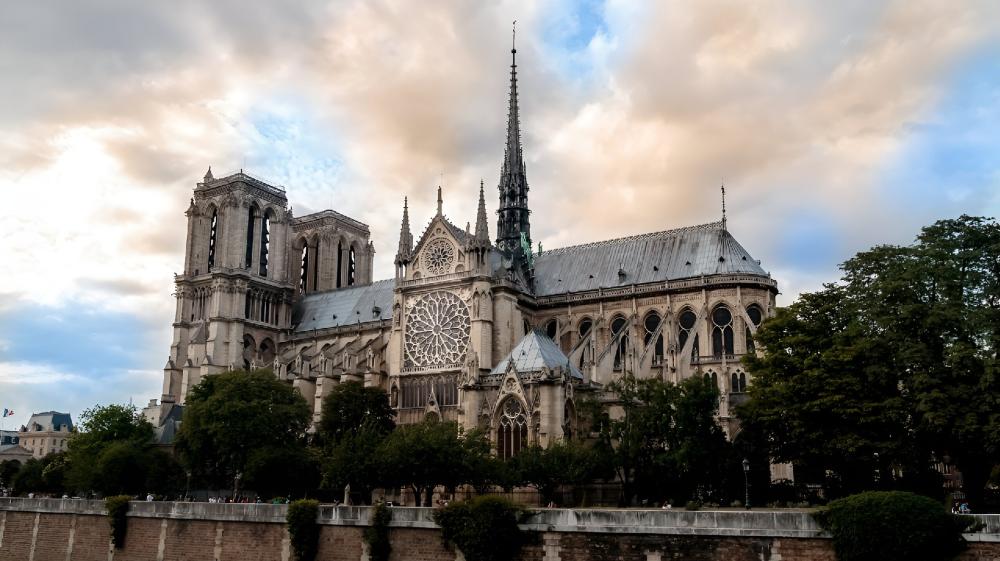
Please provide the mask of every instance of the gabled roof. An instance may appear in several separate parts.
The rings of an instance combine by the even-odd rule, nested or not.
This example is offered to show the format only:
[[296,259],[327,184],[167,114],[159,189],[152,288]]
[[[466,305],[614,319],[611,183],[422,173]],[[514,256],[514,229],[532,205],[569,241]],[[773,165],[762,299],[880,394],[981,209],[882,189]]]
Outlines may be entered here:
[[545,368],[555,369],[568,367],[571,376],[583,380],[583,375],[577,367],[572,364],[556,343],[544,333],[538,330],[532,330],[522,338],[510,353],[493,368],[491,374],[504,374],[512,361],[517,373],[537,372]]
[[644,283],[665,281],[719,274],[746,274],[764,276],[770,276],[723,226],[722,221],[708,224],[548,250],[535,256],[535,295],[543,296]]
[[337,327],[359,323],[364,323],[391,318],[392,311],[394,279],[385,279],[371,284],[307,294],[294,306],[292,322],[295,332],[300,332]]

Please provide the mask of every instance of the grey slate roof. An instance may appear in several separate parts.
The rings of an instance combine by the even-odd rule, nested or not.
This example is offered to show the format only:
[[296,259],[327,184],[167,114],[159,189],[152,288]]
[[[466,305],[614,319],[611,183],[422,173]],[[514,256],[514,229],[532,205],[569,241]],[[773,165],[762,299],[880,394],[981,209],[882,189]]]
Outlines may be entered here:
[[[769,275],[723,226],[721,222],[707,224],[544,251],[535,257],[535,295],[543,296],[653,282],[658,282],[718,274],[748,274],[764,276]],[[619,277],[619,270],[624,270],[624,277]]]
[[547,368],[554,369],[568,366],[572,377],[583,379],[583,375],[577,367],[572,364],[556,343],[540,330],[532,330],[522,338],[509,354],[494,367],[490,374],[502,374],[506,372],[509,363],[513,360],[514,366],[518,373],[534,372]]
[[42,426],[41,431],[59,431],[63,425],[67,425],[67,430],[72,431],[73,426],[70,414],[53,411],[38,413],[34,413],[31,417],[27,425],[28,431],[35,431],[35,424]]
[[[330,328],[391,318],[393,301],[394,279],[385,279],[371,284],[309,294],[303,297],[294,307],[292,322],[295,326],[294,331],[299,332]],[[373,311],[375,307],[379,308],[379,314],[374,316]]]

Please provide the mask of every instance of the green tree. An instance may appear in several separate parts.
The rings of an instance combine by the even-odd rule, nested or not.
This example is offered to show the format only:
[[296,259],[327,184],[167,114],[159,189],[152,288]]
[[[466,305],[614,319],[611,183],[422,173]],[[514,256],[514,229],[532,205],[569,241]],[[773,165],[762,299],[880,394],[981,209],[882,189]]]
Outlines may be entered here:
[[[765,432],[777,457],[801,463],[817,472],[834,471],[843,492],[887,483],[941,493],[930,474],[931,461],[950,457],[962,472],[965,490],[973,504],[978,504],[991,469],[1000,461],[1000,378],[997,374],[1000,343],[1000,225],[990,219],[965,216],[926,227],[912,246],[879,246],[856,255],[842,266],[843,279],[814,294],[808,294],[767,322],[756,332],[765,356],[745,359],[754,379],[750,402],[741,413],[750,429]],[[906,473],[908,480],[892,481],[892,473]]]
[[21,461],[16,460],[6,460],[0,463],[0,487],[8,487],[12,485],[12,479],[22,467]]
[[24,495],[29,493],[45,491],[45,484],[43,476],[44,465],[40,459],[34,458],[29,458],[21,467],[19,471],[12,477],[12,487],[15,495]]
[[395,426],[394,420],[395,412],[390,405],[386,392],[378,387],[366,387],[360,382],[346,382],[338,385],[323,399],[321,419],[317,429],[321,441],[337,445],[345,436],[356,435],[362,430],[371,431],[377,434],[388,434]]
[[725,487],[725,462],[730,453],[730,446],[716,420],[718,397],[718,389],[701,376],[695,376],[677,385],[657,379],[637,379],[632,376],[625,376],[608,386],[617,396],[615,407],[604,409],[599,403],[585,404],[599,434],[600,446],[622,484],[621,505],[631,504],[637,495],[658,501],[668,497],[680,500],[693,496],[701,498],[718,498]]
[[[133,405],[110,404],[85,410],[75,433],[69,438],[66,459],[65,475],[66,487],[81,491],[96,491],[104,493],[139,493],[144,491],[147,465],[150,460],[149,454],[153,448],[153,427]],[[122,471],[117,472],[127,484],[127,489],[105,470],[125,469],[124,464],[135,467],[143,477],[137,479]]]
[[361,502],[367,504],[370,500],[372,490],[379,486],[385,479],[383,475],[383,460],[380,456],[383,443],[387,436],[377,429],[368,428],[362,423],[362,430],[355,433],[345,433],[336,444],[328,446],[323,465],[323,487],[337,496],[349,485],[353,495],[361,497]]
[[245,476],[254,451],[266,449],[302,450],[306,445],[306,431],[311,417],[308,404],[291,386],[276,379],[268,369],[250,372],[236,371],[207,376],[191,390],[187,398],[182,426],[178,433],[175,446],[181,460],[197,480],[206,484],[226,488],[235,483],[237,474]]
[[252,452],[249,458],[244,479],[246,487],[255,491],[263,497],[285,496],[290,497],[306,497],[320,486],[320,458],[317,449],[300,446],[287,446],[278,448],[261,448]]
[[598,476],[599,459],[591,447],[577,441],[561,442],[552,443],[547,449],[534,445],[523,450],[511,460],[521,479],[538,490],[543,504],[555,501],[555,493],[561,485],[578,485],[588,483]]
[[430,507],[433,489],[437,484],[452,490],[459,484],[471,481],[475,476],[467,471],[467,466],[476,465],[469,458],[469,454],[483,449],[477,444],[467,445],[459,433],[458,423],[430,420],[399,427],[388,436],[379,448],[378,456],[381,460],[382,481],[389,486],[411,486],[417,498],[424,496],[423,504]]

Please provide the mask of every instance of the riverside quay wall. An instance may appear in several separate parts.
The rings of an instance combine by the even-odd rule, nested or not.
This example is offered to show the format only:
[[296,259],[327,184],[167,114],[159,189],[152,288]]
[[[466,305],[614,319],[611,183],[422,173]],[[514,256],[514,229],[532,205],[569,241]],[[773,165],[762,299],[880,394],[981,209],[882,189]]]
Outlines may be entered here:
[[[130,504],[126,544],[122,550],[110,547],[110,528],[103,501],[60,499],[22,499],[0,498],[0,561],[293,561],[285,520],[287,509],[285,505],[164,502],[134,502]],[[666,561],[835,561],[831,542],[806,511],[673,511],[657,510],[540,509],[521,526],[530,534],[519,558],[526,561]],[[443,542],[430,508],[394,507],[390,531],[393,560],[419,561],[462,560],[461,555]],[[318,561],[361,561],[369,559],[362,537],[371,509],[365,507],[321,506]],[[965,535],[970,547],[958,558],[963,561],[1000,560],[1000,515],[978,516],[984,527],[980,532]]]

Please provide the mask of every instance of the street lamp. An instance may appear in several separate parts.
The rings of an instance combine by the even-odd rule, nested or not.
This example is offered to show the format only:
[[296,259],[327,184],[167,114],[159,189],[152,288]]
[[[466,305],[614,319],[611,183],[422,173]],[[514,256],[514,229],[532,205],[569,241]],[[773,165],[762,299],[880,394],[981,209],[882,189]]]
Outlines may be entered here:
[[192,475],[192,471],[187,469],[186,474],[186,483],[185,498],[185,502],[190,500],[189,492],[190,494],[190,482]]
[[242,476],[242,472],[236,472],[235,476],[234,485],[234,490],[232,500],[233,504],[237,502],[237,496],[239,489],[239,484]]
[[744,475],[745,487],[745,508],[749,511],[751,508],[749,493],[749,485],[748,476],[750,468],[750,463],[745,457],[742,462],[743,471]]
[[874,482],[876,489],[879,487],[880,481],[880,475],[879,453],[875,451],[873,455],[874,459]]

